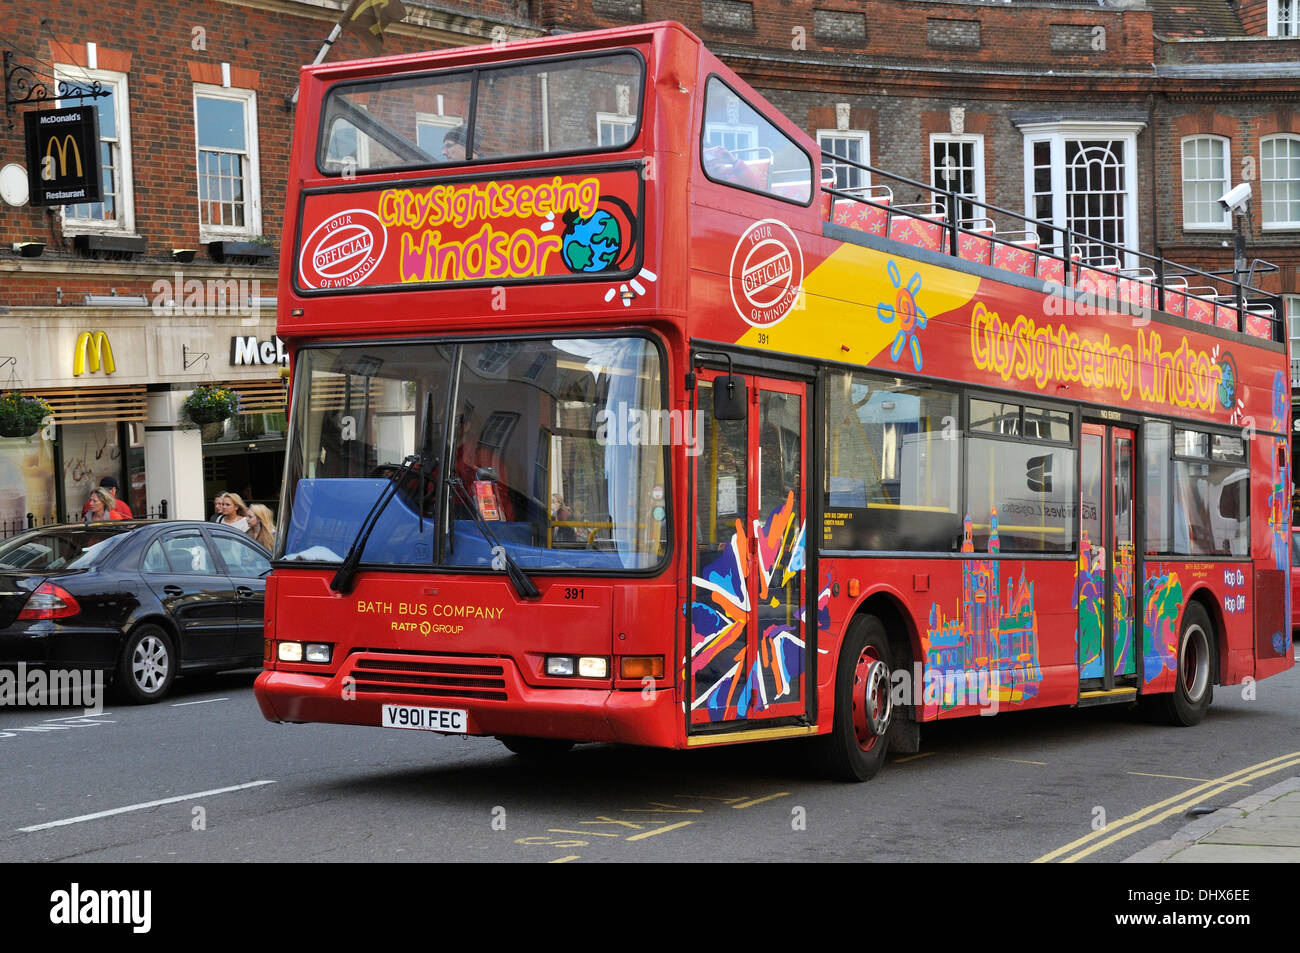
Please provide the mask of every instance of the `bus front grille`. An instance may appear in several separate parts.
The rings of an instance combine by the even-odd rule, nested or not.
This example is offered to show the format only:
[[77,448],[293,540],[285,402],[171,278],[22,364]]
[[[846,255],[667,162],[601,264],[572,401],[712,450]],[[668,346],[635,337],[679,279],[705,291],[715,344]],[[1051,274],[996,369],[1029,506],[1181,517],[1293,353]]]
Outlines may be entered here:
[[393,660],[361,657],[355,660],[352,673],[357,694],[370,693],[400,694],[442,698],[464,698],[508,701],[504,671],[502,664],[469,664],[454,662]]

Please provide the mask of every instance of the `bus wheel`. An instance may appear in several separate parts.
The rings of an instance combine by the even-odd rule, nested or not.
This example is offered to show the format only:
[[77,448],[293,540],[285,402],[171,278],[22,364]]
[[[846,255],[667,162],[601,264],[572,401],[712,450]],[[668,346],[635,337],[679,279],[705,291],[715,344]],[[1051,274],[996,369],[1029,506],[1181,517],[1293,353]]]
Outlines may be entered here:
[[821,766],[828,775],[836,779],[851,781],[865,781],[871,778],[883,764],[889,747],[887,738],[892,716],[889,645],[882,623],[875,616],[865,616],[853,621],[847,633],[839,657],[835,688],[834,725],[829,735],[816,739]]
[[563,739],[540,738],[521,736],[498,736],[498,740],[512,753],[528,760],[545,760],[563,755],[573,747],[575,742]]
[[1177,683],[1174,692],[1153,696],[1149,700],[1153,715],[1161,722],[1177,726],[1194,726],[1202,721],[1213,698],[1214,650],[1213,628],[1205,610],[1199,603],[1193,602],[1186,607],[1179,638],[1177,662]]

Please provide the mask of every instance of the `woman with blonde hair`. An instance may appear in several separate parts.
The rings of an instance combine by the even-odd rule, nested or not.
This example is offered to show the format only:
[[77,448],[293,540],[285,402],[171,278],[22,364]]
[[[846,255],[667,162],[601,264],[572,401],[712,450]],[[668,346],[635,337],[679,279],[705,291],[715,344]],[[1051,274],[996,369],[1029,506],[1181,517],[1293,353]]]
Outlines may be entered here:
[[94,522],[126,519],[123,515],[115,509],[115,499],[109,491],[102,487],[97,487],[90,492],[83,518],[84,523],[89,524]]
[[251,504],[248,508],[248,516],[249,524],[247,534],[269,551],[273,549],[275,537],[275,527],[272,514],[268,507],[261,504]]
[[242,499],[238,494],[227,491],[221,495],[221,524],[225,525],[237,530],[247,532],[249,527],[248,510]]

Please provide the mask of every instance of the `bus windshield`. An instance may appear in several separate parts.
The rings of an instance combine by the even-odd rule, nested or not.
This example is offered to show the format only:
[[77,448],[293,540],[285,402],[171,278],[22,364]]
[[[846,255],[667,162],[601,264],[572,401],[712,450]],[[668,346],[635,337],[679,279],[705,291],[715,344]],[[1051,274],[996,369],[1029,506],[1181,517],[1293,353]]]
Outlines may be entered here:
[[335,86],[326,96],[318,146],[318,165],[322,172],[344,174],[491,159],[604,151],[624,148],[635,136],[640,117],[644,67],[639,55],[628,52],[535,62],[520,66],[455,71]]
[[[642,425],[665,419],[659,352],[648,338],[618,338],[474,341],[454,344],[402,343],[309,348],[300,352],[295,370],[294,427],[286,482],[284,559],[339,563],[357,536],[367,513],[420,439],[425,421],[417,419],[431,394],[437,473],[404,476],[366,542],[361,561],[366,565],[482,568],[494,566],[492,547],[498,541],[525,570],[641,570],[657,565],[666,551],[666,446],[672,430]],[[489,539],[481,532],[470,502],[491,528]]]

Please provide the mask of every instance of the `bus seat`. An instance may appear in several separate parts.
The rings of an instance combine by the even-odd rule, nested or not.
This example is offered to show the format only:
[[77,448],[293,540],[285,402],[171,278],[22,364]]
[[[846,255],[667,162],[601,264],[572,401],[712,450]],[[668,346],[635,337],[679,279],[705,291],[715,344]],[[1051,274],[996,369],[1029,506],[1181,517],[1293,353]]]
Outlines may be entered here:
[[963,228],[970,230],[959,233],[958,252],[960,258],[980,264],[991,264],[992,244],[991,236],[995,229],[994,222],[986,216],[967,220],[962,223]]
[[888,237],[893,240],[932,250],[940,250],[942,246],[943,222],[944,214],[942,207],[934,203],[920,203],[895,206],[890,213],[888,232]]
[[1015,231],[994,235],[993,262],[995,267],[1025,275],[1033,274],[1038,243],[1038,235],[1032,231]]

